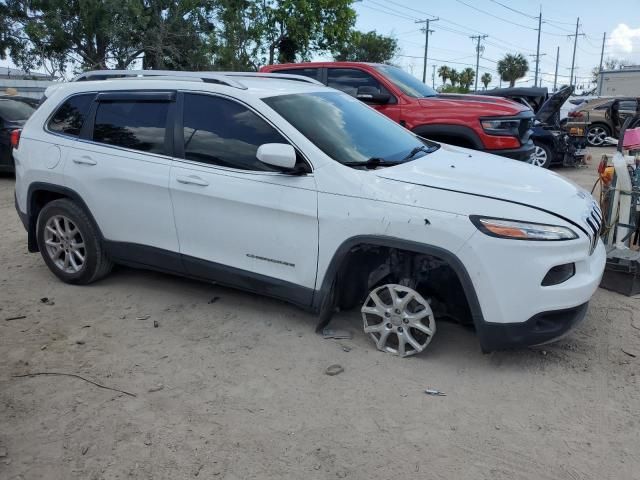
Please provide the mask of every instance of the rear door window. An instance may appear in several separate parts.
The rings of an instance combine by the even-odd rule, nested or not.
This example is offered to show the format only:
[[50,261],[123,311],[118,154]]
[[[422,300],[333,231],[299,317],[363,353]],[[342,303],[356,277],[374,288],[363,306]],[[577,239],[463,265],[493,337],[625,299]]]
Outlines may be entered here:
[[74,95],[68,99],[60,106],[52,117],[48,124],[49,131],[69,136],[75,137],[79,136],[83,124],[95,95],[94,93]]
[[359,87],[373,87],[378,93],[387,94],[391,94],[380,82],[371,75],[361,70],[349,68],[328,68],[328,86],[342,91],[355,97]]
[[320,68],[296,68],[294,69],[285,69],[274,71],[273,73],[283,74],[298,75],[308,77],[320,81]]
[[93,134],[93,140],[102,143],[155,154],[169,154],[165,148],[165,138],[169,107],[170,103],[161,101],[133,101],[112,101],[100,102],[96,111]]
[[635,100],[623,100],[619,102],[619,110],[631,112],[635,112],[637,104]]

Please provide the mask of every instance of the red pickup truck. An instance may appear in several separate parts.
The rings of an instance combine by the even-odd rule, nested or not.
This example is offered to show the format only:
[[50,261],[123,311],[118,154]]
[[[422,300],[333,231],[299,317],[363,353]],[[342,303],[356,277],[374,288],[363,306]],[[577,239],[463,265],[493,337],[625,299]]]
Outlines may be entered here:
[[418,135],[437,141],[488,152],[523,161],[529,161],[535,147],[530,139],[533,112],[527,107],[503,98],[457,94],[440,94],[411,75],[396,67],[388,65],[354,62],[312,62],[306,63],[269,65],[261,68],[260,72],[267,72],[302,75],[315,79],[331,87],[344,91],[365,102]]

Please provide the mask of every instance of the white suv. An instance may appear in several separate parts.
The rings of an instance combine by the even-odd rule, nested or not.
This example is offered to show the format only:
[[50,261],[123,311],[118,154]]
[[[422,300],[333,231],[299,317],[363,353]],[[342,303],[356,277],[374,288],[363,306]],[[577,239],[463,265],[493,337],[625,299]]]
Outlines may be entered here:
[[48,97],[15,138],[16,207],[27,231],[29,251],[39,251],[53,273],[68,284],[87,284],[107,275],[113,263],[148,268],[215,282],[282,299],[319,314],[325,324],[336,309],[361,308],[365,329],[381,350],[404,356],[422,352],[435,333],[435,318],[446,317],[475,325],[483,351],[543,343],[561,336],[582,319],[605,267],[605,250],[598,236],[602,215],[589,193],[549,171],[508,159],[424,140],[348,95],[300,77],[274,74],[152,73],[160,76],[131,78],[68,82],[46,92]]

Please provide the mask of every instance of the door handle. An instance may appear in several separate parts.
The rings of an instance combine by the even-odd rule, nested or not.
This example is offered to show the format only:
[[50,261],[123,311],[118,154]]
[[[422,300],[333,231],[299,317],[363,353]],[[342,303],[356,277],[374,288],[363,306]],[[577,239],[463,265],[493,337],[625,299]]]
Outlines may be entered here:
[[74,163],[84,165],[93,166],[97,164],[97,162],[91,158],[87,156],[83,156],[79,158],[74,158],[73,161]]
[[201,178],[197,176],[178,176],[176,179],[178,183],[193,185],[204,186],[208,186],[209,184],[208,182]]

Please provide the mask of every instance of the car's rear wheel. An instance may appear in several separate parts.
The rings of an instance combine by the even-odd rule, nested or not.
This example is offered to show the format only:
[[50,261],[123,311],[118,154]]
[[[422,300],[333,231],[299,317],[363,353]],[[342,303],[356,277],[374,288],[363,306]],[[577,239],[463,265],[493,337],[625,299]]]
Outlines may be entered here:
[[610,136],[610,132],[609,128],[603,125],[597,124],[589,127],[587,131],[587,140],[589,145],[599,147],[597,146],[602,146],[605,142],[606,137]]
[[533,165],[543,168],[548,168],[551,162],[552,158],[552,153],[550,149],[545,145],[536,143],[535,146],[534,152],[531,156],[528,162]]
[[86,284],[91,283],[107,275],[113,266],[102,246],[99,235],[84,210],[70,200],[60,199],[48,203],[41,211],[38,217],[36,230],[39,249],[46,264],[53,273],[64,282],[74,284]]
[[411,288],[396,284],[388,284],[378,287],[370,292],[361,309],[364,325],[364,331],[370,335],[379,350],[404,357],[417,354],[423,351],[431,341],[436,331],[435,319],[429,303],[417,292]]

